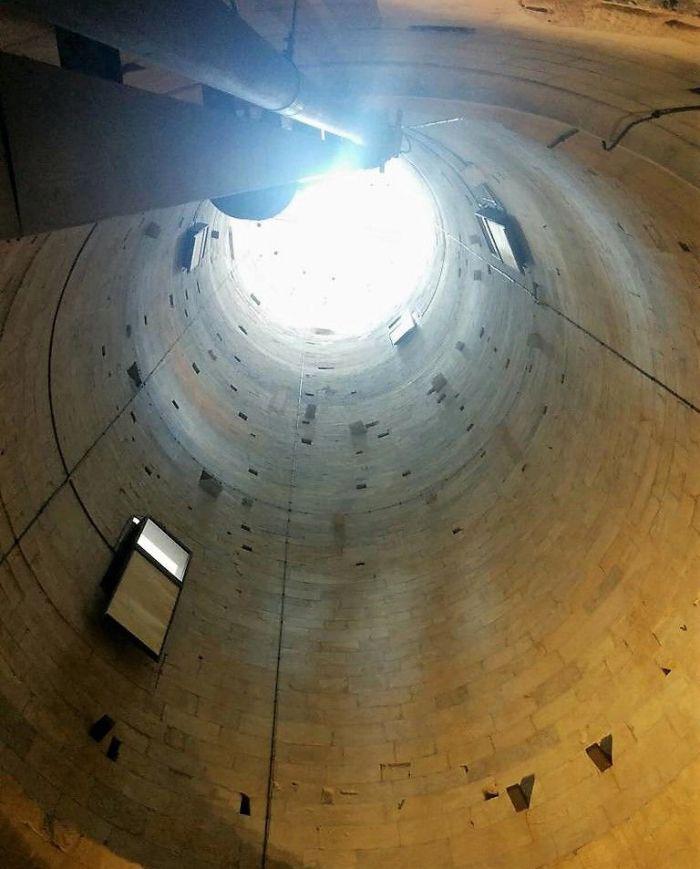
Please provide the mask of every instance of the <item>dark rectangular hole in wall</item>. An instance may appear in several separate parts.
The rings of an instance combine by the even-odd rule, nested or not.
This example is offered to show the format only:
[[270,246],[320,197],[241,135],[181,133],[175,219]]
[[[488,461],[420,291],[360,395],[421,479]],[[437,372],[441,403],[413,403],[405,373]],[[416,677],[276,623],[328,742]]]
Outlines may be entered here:
[[365,566],[365,562],[363,561],[360,561],[356,562],[355,566]]
[[245,421],[247,421],[248,417],[245,413],[239,411],[238,416]]
[[528,807],[528,803],[519,784],[507,786],[507,793],[511,800],[516,812],[525,811]]
[[253,552],[253,547],[248,544],[243,544],[242,547],[242,549],[249,552]]
[[172,294],[170,294],[169,297],[169,301],[170,307],[174,307],[174,298]]
[[608,735],[601,740],[600,743],[594,743],[586,748],[586,752],[589,757],[596,766],[600,772],[604,772],[613,765],[612,756],[612,735]]
[[192,365],[192,367],[195,373],[198,374],[200,373],[200,369],[197,364],[193,362]]
[[241,792],[240,813],[242,815],[251,816],[251,808],[250,797],[246,794]]
[[89,729],[89,735],[94,741],[99,742],[111,731],[115,724],[114,719],[107,715],[103,715],[93,723]]
[[464,35],[470,35],[476,32],[475,28],[470,26],[458,25],[428,24],[414,24],[409,27],[410,30],[422,32],[433,32],[450,33]]
[[308,438],[302,438],[301,440],[303,444],[307,445],[311,445],[312,444],[312,440]]
[[137,363],[135,361],[127,370],[128,375],[136,387],[140,388],[143,384],[140,371]]
[[250,474],[255,475],[253,476],[258,476],[258,471],[252,468],[249,468],[248,470]]
[[251,528],[247,525],[245,524],[241,524],[241,529],[247,532],[251,532]]
[[115,737],[113,737],[110,742],[107,752],[107,756],[110,761],[116,762],[118,758],[120,750],[121,744],[121,740]]
[[203,490],[213,497],[218,497],[223,490],[223,485],[219,479],[205,469],[202,469],[199,481],[199,484]]

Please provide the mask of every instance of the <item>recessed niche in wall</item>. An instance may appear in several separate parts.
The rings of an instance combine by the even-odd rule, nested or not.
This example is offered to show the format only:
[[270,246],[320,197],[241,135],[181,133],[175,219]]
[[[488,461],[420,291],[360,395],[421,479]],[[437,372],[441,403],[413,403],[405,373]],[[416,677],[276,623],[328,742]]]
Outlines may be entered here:
[[401,342],[406,340],[417,328],[416,320],[413,313],[407,311],[402,313],[389,327],[389,337],[392,344],[396,346]]
[[430,390],[428,391],[428,395],[429,395],[435,392],[441,392],[447,384],[447,379],[442,373],[438,373],[432,377]]
[[608,734],[598,743],[594,743],[586,748],[586,752],[601,773],[613,766],[612,751],[612,735]]
[[114,736],[110,741],[106,754],[107,758],[115,763],[118,759],[121,746],[121,740]]
[[501,209],[490,206],[484,206],[476,211],[476,216],[482,229],[487,245],[491,253],[507,266],[519,271],[523,271],[524,267],[530,260],[529,249],[517,221],[510,215]]
[[201,263],[205,255],[207,246],[209,231],[208,224],[199,222],[192,225],[185,233],[182,241],[181,256],[181,268],[186,272],[190,273],[196,269]]
[[523,811],[529,808],[535,779],[534,773],[521,779],[520,783],[508,786],[506,790],[517,813]]
[[113,729],[116,721],[108,715],[103,715],[91,725],[88,732],[90,736],[94,741],[99,742]]
[[468,26],[458,25],[428,24],[411,24],[409,30],[428,32],[445,33],[464,35],[470,35],[476,32],[476,28]]
[[127,370],[127,374],[137,388],[140,388],[143,384],[140,371],[137,363],[135,361]]
[[223,485],[219,479],[205,469],[202,469],[199,481],[200,487],[212,497],[218,497],[223,488]]

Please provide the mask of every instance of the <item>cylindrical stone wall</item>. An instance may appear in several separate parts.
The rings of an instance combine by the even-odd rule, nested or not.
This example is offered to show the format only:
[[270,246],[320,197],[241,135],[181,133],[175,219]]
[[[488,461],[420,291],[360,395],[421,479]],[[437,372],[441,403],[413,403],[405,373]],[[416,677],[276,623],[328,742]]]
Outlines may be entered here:
[[[207,202],[3,244],[1,269],[0,620],[0,844],[18,865],[108,865],[123,859],[155,867],[261,866],[294,867],[695,866],[700,859],[697,825],[700,735],[698,681],[699,448],[697,115],[687,114],[640,126],[609,154],[599,144],[621,114],[662,98],[669,105],[696,83],[691,66],[676,54],[609,53],[590,42],[489,34],[469,51],[448,34],[360,31],[338,66],[323,69],[405,111],[407,125],[454,117],[462,120],[412,132],[409,159],[438,203],[438,256],[430,279],[413,301],[422,316],[418,334],[402,348],[389,344],[385,323],[355,341],[293,334],[271,320],[237,277],[235,226]],[[163,661],[155,663],[103,625],[100,581],[127,520],[147,513],[162,521],[194,551]],[[486,183],[521,224],[534,258],[528,275],[503,275],[486,249],[474,215],[477,188]],[[206,220],[214,232],[204,264],[189,276],[178,269],[178,242],[193,220]],[[86,733],[100,714],[112,715],[121,747],[116,763]],[[612,766],[601,772],[585,750],[612,735]],[[528,808],[516,812],[516,784],[535,776]],[[224,484],[216,499],[198,485],[203,468]]]

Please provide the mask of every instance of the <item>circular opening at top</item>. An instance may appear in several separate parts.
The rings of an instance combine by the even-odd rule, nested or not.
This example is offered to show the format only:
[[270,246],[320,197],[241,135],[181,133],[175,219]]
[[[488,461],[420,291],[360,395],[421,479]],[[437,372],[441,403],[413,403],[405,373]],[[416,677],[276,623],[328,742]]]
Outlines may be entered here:
[[412,299],[425,287],[437,254],[437,222],[432,197],[425,183],[404,159],[390,160],[383,173],[374,169],[341,175],[330,175],[302,186],[290,205],[276,217],[260,222],[232,219],[236,266],[241,288],[255,295],[268,318],[287,329],[345,337],[365,334],[411,307]]

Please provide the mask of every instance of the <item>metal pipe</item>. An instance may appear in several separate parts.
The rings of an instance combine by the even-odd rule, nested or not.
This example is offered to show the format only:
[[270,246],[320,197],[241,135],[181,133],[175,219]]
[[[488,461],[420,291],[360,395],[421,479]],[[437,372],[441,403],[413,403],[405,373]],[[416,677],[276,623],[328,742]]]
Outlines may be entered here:
[[335,137],[311,136],[299,129],[290,130],[189,103],[19,57],[0,53],[0,238],[42,232],[181,203],[282,186],[335,169],[371,167],[372,151]]
[[251,103],[363,145],[384,147],[383,143],[392,137],[388,123],[380,129],[372,125],[367,130],[356,119],[350,118],[301,74],[293,63],[269,44],[232,9],[219,0],[141,0],[136,4],[131,0],[13,0],[8,5],[18,7],[43,20],[140,57],[156,65],[176,71],[195,81],[229,93]]

